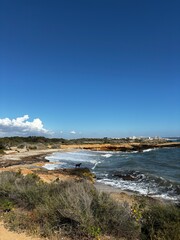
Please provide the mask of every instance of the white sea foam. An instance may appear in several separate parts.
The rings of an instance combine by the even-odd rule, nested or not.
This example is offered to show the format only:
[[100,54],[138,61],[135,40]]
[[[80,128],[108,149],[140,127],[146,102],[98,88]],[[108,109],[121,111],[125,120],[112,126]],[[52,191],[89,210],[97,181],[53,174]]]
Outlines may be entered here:
[[97,153],[102,154],[114,154],[112,155],[119,153],[119,151],[114,152],[116,151],[92,151],[96,154],[99,154]]
[[143,152],[149,152],[154,150],[156,149],[147,149],[143,150]]
[[145,184],[137,184],[136,182],[132,182],[121,180],[117,180],[105,178],[106,179],[97,180],[97,182],[100,182],[105,184],[108,185],[118,188],[120,188],[122,190],[131,190],[129,191],[139,192],[141,194],[146,195],[148,192],[148,190],[146,186],[143,185]]
[[113,155],[108,153],[107,154],[103,154],[100,156],[107,158],[111,157]]
[[[134,181],[128,181],[121,179],[111,179],[111,173],[119,168],[124,172],[127,167],[134,172],[137,167],[138,159],[136,153],[138,152],[127,152],[97,151],[79,150],[76,151],[68,152],[57,152],[45,158],[54,164],[47,164],[44,166],[48,169],[67,168],[71,168],[75,166],[75,164],[81,162],[83,167],[87,167],[93,170],[96,175],[98,179],[97,181],[116,188],[120,188],[122,190],[128,190],[139,193],[145,195],[150,195],[156,197],[160,197],[166,199],[172,200],[176,200],[177,198],[176,194],[172,185],[169,188],[167,184],[163,184],[165,180],[160,174],[159,178],[159,182],[153,177],[148,178],[147,174],[143,174],[144,170],[140,171],[137,177]],[[142,152],[146,152],[140,156],[145,159],[148,152],[159,149],[147,149]],[[129,164],[129,160],[135,164]],[[138,169],[142,169],[141,165]],[[150,177],[152,173],[150,170]],[[153,160],[151,159],[151,165]],[[168,191],[172,189],[172,192]],[[156,177],[156,172],[154,173]],[[156,161],[153,163],[156,164]]]
[[43,167],[49,170],[53,170],[59,168],[60,167],[59,164],[45,164]]
[[[75,163],[79,162],[88,164],[92,165],[91,164],[95,165],[97,162],[97,160],[98,156],[85,151],[76,151],[72,152],[57,152],[45,158],[51,162],[55,162],[66,163],[65,167],[72,167]],[[67,164],[68,162],[68,166]]]
[[175,202],[180,200],[180,197],[176,196],[170,196],[167,194],[159,194],[155,195],[151,195],[152,197],[157,198],[162,198],[166,200],[170,200],[175,201]]
[[96,162],[95,164],[92,168],[92,170],[94,170],[96,166],[100,163],[102,162],[100,161]]
[[91,157],[92,155],[92,157],[95,155],[91,153],[94,153],[87,150],[86,152],[82,151],[78,151],[70,152],[66,153],[69,155],[78,156],[86,156]]
[[180,200],[180,197],[176,196],[172,196],[167,193],[166,194],[164,193],[160,194],[156,185],[151,185],[150,189],[149,187],[150,186],[142,182],[141,183],[125,181],[123,180],[117,180],[105,178],[103,179],[98,180],[96,181],[104,184],[107,185],[117,188],[118,188],[122,190],[127,190],[140,193],[140,194],[149,196],[157,198],[161,198],[167,200],[177,201]]

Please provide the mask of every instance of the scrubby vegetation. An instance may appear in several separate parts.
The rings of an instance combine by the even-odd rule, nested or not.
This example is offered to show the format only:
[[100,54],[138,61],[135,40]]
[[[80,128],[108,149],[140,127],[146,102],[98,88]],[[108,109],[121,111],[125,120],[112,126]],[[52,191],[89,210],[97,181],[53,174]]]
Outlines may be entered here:
[[13,137],[8,137],[0,138],[0,149],[8,150],[9,149],[12,147],[17,147],[20,149],[24,148],[25,146],[29,148],[30,149],[34,150],[38,148],[47,148],[48,145],[50,145],[55,148],[59,147],[62,143],[66,142],[66,140],[59,138],[52,138],[52,139],[39,136],[20,137],[17,136]]
[[166,205],[158,204],[154,206],[150,206],[148,210],[144,211],[143,216],[142,216],[144,220],[142,226],[142,230],[141,239],[143,240],[150,239],[157,240],[161,239],[166,240],[171,240],[171,239],[175,240],[179,240],[180,238],[180,208],[178,207]]
[[19,229],[39,233],[41,236],[50,237],[55,234],[62,234],[69,236],[73,239],[97,239],[101,235],[107,235],[111,236],[115,239],[119,239],[123,237],[127,239],[136,239],[139,234],[139,226],[131,215],[130,208],[124,206],[119,204],[110,198],[107,194],[98,192],[93,185],[86,182],[56,182],[49,184],[42,182],[37,175],[31,174],[24,176],[20,173],[6,172],[0,173],[0,186],[1,208],[1,212],[8,212],[4,215],[6,224],[12,229],[16,230]]
[[137,222],[140,222],[141,227],[141,231],[140,238],[142,240],[179,240],[180,238],[180,207],[179,203],[174,204],[172,203],[162,202],[146,196],[135,196],[136,202],[132,209],[132,213]]
[[4,154],[5,146],[4,145],[0,143],[0,154]]
[[[110,144],[131,143],[148,143],[148,142],[152,143],[153,142],[145,138],[139,138],[135,139],[127,138],[121,138],[117,139],[113,138],[106,138],[108,137],[102,138],[85,138],[73,139],[53,138],[48,138],[41,136],[35,136],[23,137],[16,136],[12,137],[8,137],[0,138],[0,149],[10,149],[10,148],[15,146],[19,148],[20,149],[25,147],[25,146],[29,148],[30,149],[42,148],[43,147],[51,146],[51,148],[59,148],[61,144],[67,145],[76,144],[105,144],[109,143]],[[154,138],[153,143],[159,143],[168,142],[164,139],[155,139]]]
[[63,182],[57,181],[50,184],[42,182],[36,174],[29,174],[24,177],[21,173],[3,172],[0,175],[0,211],[7,226],[13,230],[23,230],[38,234],[49,239],[54,235],[58,239],[63,236],[67,236],[71,239],[103,239],[102,236],[109,236],[109,239],[122,239],[133,240],[137,239],[148,240],[171,240],[169,239],[178,240],[180,235],[180,207],[166,204],[159,204],[149,205],[145,199],[134,206],[130,208],[127,204],[121,204],[113,200],[108,194],[98,192],[93,185],[85,181],[67,182]]

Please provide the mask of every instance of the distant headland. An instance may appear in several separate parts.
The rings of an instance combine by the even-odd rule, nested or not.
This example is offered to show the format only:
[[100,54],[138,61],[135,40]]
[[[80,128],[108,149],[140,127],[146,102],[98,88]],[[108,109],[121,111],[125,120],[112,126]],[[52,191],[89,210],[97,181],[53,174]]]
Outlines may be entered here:
[[138,137],[116,138],[85,138],[73,139],[53,138],[49,138],[38,136],[20,137],[16,136],[14,137],[8,137],[0,138],[0,154],[9,154],[17,152],[22,152],[34,150],[58,149],[84,149],[91,150],[114,151],[123,151],[127,152],[134,151],[142,151],[146,149],[152,148],[175,147],[180,147],[180,138],[167,138],[153,137],[155,138],[149,137]]

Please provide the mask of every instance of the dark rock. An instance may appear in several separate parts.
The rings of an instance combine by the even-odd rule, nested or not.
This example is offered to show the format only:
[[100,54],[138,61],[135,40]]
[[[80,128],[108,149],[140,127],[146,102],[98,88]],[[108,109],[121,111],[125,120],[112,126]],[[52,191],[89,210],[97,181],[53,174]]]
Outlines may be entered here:
[[124,180],[131,181],[133,181],[137,179],[136,177],[130,174],[124,174],[119,173],[115,174],[112,176],[120,178]]

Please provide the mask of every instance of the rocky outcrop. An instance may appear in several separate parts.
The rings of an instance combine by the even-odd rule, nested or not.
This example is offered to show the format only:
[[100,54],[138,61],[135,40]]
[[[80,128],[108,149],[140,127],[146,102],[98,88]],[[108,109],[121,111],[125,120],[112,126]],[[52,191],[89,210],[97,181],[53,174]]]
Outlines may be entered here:
[[73,176],[77,177],[81,179],[85,179],[90,181],[94,183],[96,177],[95,174],[94,174],[89,170],[91,169],[85,168],[69,168],[71,169],[66,169],[52,170],[50,171],[52,175],[54,173],[59,173],[61,174]]
[[66,145],[61,145],[61,149],[67,149],[65,150],[72,149],[81,149],[97,151],[117,151],[128,152],[137,151],[142,152],[143,150],[155,148],[174,147],[180,147],[180,142],[175,142],[157,143],[152,141],[151,143],[131,143],[113,144],[84,144],[78,145],[80,144]]
[[31,164],[39,162],[43,162],[45,163],[49,162],[49,161],[45,159],[46,154],[41,154],[43,155],[25,157],[19,160],[4,159],[0,160],[0,168],[6,168],[12,166],[18,165]]

